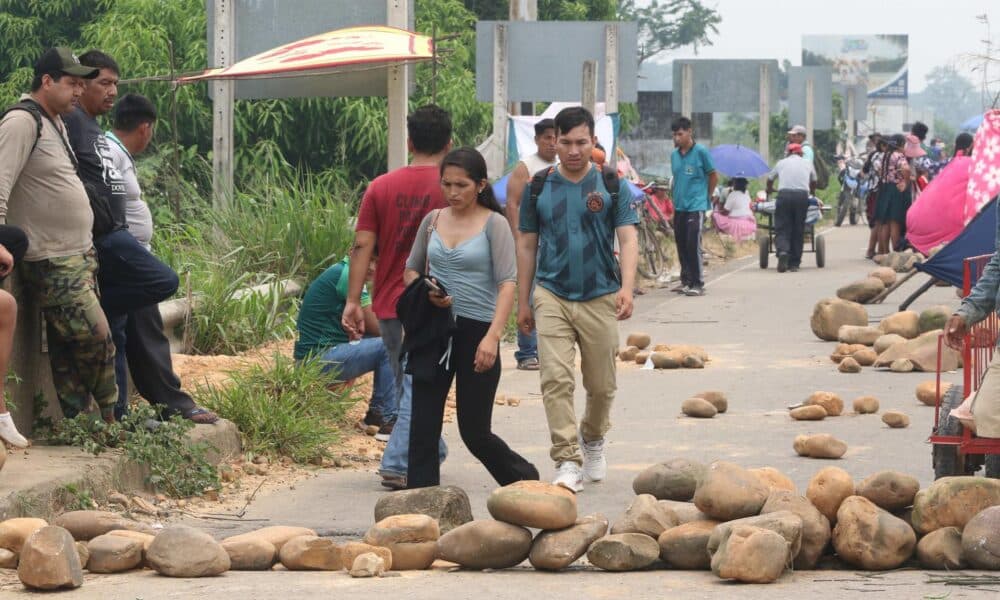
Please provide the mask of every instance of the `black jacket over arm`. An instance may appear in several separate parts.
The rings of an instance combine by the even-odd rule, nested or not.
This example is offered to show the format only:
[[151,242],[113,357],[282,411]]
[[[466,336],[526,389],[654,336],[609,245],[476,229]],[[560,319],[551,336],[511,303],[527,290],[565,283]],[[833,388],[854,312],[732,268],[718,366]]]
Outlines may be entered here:
[[[401,351],[401,358],[405,357],[407,361],[405,372],[417,380],[430,382],[435,379],[441,360],[450,350],[449,346],[452,333],[456,329],[455,320],[451,308],[440,308],[433,305],[428,297],[429,287],[422,282],[427,277],[421,276],[406,287],[397,304],[397,314],[403,327],[404,335]],[[438,286],[447,293],[438,281]]]

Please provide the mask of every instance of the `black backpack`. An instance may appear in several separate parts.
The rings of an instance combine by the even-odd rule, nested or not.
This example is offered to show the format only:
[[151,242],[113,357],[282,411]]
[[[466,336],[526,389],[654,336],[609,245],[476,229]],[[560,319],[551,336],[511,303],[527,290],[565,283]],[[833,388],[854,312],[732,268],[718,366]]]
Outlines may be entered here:
[[[609,166],[604,166],[602,169],[602,177],[605,186],[611,197],[612,205],[617,203],[620,187],[620,180],[615,169]],[[533,175],[530,186],[530,199],[536,202],[542,191],[548,176],[557,167],[548,167],[539,171]]]
[[23,110],[29,113],[34,117],[36,124],[36,135],[35,140],[29,153],[33,152],[42,134],[42,117],[41,110],[38,104],[31,100],[23,100],[8,107],[0,116],[0,120],[9,113],[16,110]]
[[[94,239],[99,238],[114,230],[115,223],[108,199],[99,195],[93,185],[86,183],[81,176],[81,181],[86,192],[94,215],[94,221],[92,232]],[[29,154],[34,151],[42,134],[42,110],[39,104],[33,100],[25,99],[8,107],[0,116],[0,120],[13,110],[23,110],[31,114],[36,122],[36,136]],[[79,165],[74,153],[66,142],[65,138],[60,134],[60,138],[69,157],[79,176]]]

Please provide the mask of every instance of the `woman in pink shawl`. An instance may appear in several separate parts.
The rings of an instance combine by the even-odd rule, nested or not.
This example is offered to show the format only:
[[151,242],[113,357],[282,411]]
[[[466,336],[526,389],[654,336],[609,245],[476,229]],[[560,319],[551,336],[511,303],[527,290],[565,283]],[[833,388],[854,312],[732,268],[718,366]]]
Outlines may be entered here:
[[737,241],[742,241],[752,239],[756,236],[756,220],[751,209],[751,199],[747,192],[748,182],[746,178],[738,177],[732,180],[733,189],[727,196],[723,203],[716,200],[713,215],[713,219],[720,232],[729,235]]
[[962,154],[957,155],[944,167],[919,196],[908,212],[906,221],[907,239],[917,250],[926,255],[934,248],[950,241],[960,234],[965,225],[964,209],[972,159]]

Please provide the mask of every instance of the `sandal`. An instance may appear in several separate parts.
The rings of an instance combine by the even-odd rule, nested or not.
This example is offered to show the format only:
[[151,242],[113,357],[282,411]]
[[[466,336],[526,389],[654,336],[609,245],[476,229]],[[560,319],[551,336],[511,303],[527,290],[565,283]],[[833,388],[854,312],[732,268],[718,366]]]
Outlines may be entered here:
[[517,368],[518,370],[533,371],[538,371],[540,367],[539,361],[537,357],[529,357],[518,361]]
[[197,424],[215,424],[219,419],[218,415],[208,409],[198,406],[182,413],[183,417],[192,421]]

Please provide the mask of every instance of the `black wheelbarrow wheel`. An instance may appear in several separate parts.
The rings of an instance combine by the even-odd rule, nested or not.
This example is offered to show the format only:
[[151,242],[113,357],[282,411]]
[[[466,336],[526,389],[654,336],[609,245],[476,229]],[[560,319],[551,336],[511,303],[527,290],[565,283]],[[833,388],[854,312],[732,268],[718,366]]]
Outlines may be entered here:
[[[958,446],[947,444],[933,444],[932,449],[932,462],[936,480],[943,477],[971,475],[975,473],[979,467],[974,457],[968,456],[960,463]],[[959,406],[963,400],[963,387],[959,385],[952,385],[941,398],[939,412],[939,419],[935,434],[941,436],[962,436],[963,426],[959,420],[950,416],[951,410]]]
[[816,264],[819,269],[825,267],[825,236],[821,235],[816,236],[814,233],[814,246],[816,257]]

